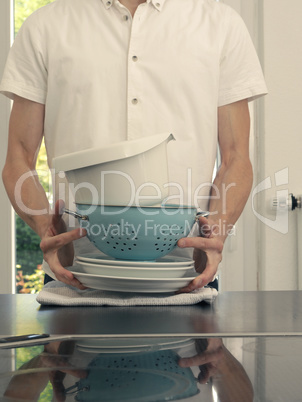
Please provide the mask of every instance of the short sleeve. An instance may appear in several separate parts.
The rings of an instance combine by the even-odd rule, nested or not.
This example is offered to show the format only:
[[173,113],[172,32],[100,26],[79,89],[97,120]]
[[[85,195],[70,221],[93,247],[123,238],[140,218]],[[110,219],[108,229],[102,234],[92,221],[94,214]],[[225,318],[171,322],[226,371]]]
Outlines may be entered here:
[[220,61],[220,75],[219,84],[218,105],[221,106],[244,99],[252,100],[267,93],[267,90],[259,60],[248,31],[241,17],[233,10],[227,6],[226,13],[225,26],[223,32],[223,37]]
[[9,53],[0,86],[0,92],[12,99],[17,95],[39,103],[45,103],[47,87],[47,70],[45,64],[45,59],[39,42],[41,37],[37,21],[38,13],[36,12],[29,17],[23,24],[17,35]]

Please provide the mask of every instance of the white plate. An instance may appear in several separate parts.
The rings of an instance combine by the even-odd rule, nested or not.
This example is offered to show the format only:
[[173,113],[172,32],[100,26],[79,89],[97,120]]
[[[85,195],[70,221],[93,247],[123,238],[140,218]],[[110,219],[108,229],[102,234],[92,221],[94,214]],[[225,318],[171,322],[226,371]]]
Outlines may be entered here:
[[190,271],[194,274],[194,267],[192,266],[178,267],[180,266],[165,268],[161,268],[147,267],[143,268],[139,267],[131,268],[133,267],[123,266],[106,265],[96,264],[91,264],[87,262],[81,261],[77,261],[76,265],[80,267],[82,272],[89,274],[96,275],[114,276],[132,278],[180,278]]
[[100,263],[103,265],[113,265],[137,267],[143,268],[144,267],[152,267],[156,268],[173,266],[173,267],[178,266],[186,266],[184,265],[190,266],[194,265],[194,260],[187,258],[175,256],[165,256],[154,261],[147,261],[125,260],[121,260],[105,255],[97,253],[88,253],[86,254],[78,255],[77,258],[78,261],[83,261],[91,263]]
[[197,276],[178,278],[160,278],[156,279],[142,278],[113,277],[114,276],[95,275],[83,273],[80,267],[74,266],[69,269],[80,282],[85,286],[89,288],[104,290],[123,292],[148,293],[168,293],[173,292],[185,286]]
[[143,338],[105,339],[85,339],[77,340],[76,345],[79,350],[89,353],[130,353],[146,351],[164,350],[169,349],[169,350],[182,348],[192,346],[195,344],[195,340],[191,338]]

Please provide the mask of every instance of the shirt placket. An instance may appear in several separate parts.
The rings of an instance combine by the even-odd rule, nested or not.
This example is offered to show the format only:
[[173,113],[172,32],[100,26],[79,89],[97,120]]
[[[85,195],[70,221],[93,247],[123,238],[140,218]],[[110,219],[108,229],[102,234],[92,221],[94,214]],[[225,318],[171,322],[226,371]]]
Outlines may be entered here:
[[143,35],[142,31],[144,16],[147,11],[148,5],[147,3],[142,3],[137,9],[132,22],[128,54],[127,77],[127,139],[129,140],[141,137],[143,129],[143,106],[144,101],[142,92],[143,84],[141,81],[141,54],[140,49],[143,42]]

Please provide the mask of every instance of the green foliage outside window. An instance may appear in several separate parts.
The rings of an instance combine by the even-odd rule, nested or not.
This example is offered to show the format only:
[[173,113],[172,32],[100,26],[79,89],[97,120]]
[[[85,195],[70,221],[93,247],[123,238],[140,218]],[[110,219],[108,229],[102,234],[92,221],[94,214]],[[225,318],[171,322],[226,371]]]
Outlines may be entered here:
[[[16,287],[18,293],[36,293],[40,291],[43,286],[44,278],[44,274],[40,266],[43,256],[39,246],[40,242],[40,238],[20,217],[16,215],[16,255],[17,267]],[[35,10],[53,1],[54,0],[15,0],[15,34],[17,33],[26,18]],[[38,156],[36,168],[39,175],[40,181],[46,193],[50,194],[50,185],[45,147],[43,142]],[[19,369],[21,365],[26,363],[43,351],[43,347],[37,347],[35,348],[21,348],[16,349],[16,368]],[[40,393],[39,402],[47,402],[53,400],[52,386],[49,382],[43,392]]]
[[15,17],[14,21],[15,25],[15,34],[17,33],[23,23],[35,10],[52,2],[54,0],[15,0]]
[[[34,368],[34,360],[36,356],[43,353],[43,346],[31,346],[33,347],[16,348],[16,370],[24,369],[30,371],[31,361]],[[53,401],[53,390],[50,381],[46,386],[39,396],[38,402],[46,402]]]

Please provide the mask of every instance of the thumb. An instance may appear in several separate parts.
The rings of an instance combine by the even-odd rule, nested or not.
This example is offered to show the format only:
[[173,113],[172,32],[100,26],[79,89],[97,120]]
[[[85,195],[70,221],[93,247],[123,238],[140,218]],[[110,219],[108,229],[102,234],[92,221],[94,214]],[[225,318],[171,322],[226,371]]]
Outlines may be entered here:
[[51,217],[51,224],[53,228],[58,228],[54,230],[56,230],[60,227],[63,221],[62,220],[62,216],[64,212],[65,204],[66,203],[62,200],[57,200],[55,204],[54,211]]
[[64,212],[65,206],[65,202],[61,199],[60,199],[56,201],[55,206],[55,215],[57,215],[62,216]]

